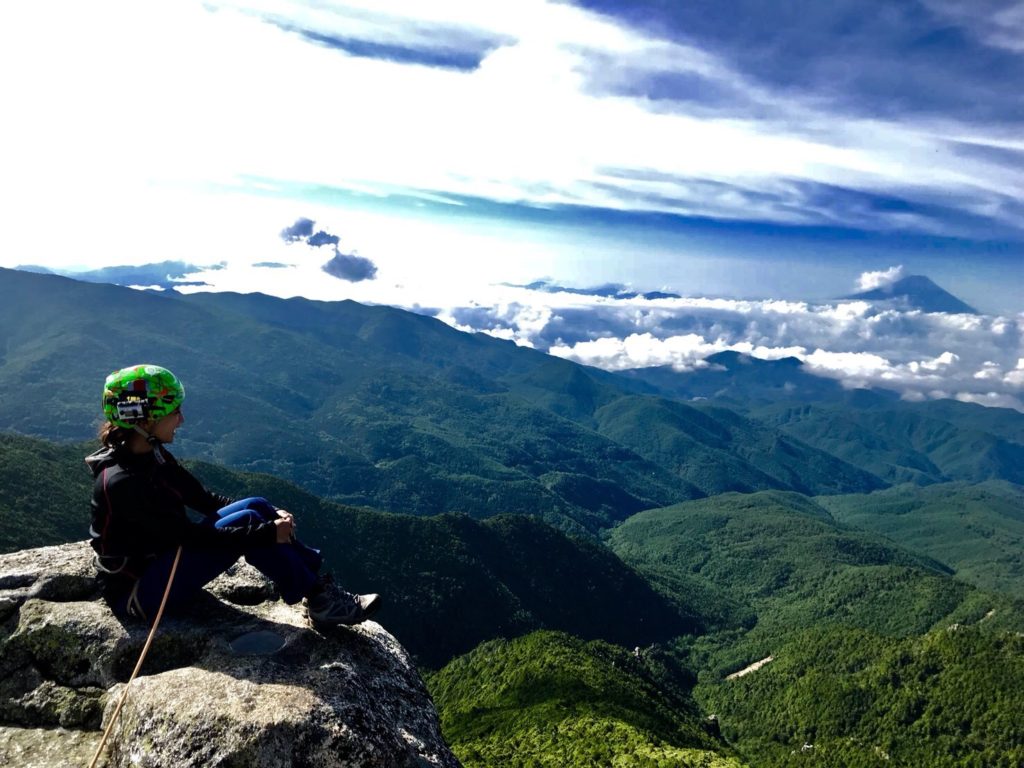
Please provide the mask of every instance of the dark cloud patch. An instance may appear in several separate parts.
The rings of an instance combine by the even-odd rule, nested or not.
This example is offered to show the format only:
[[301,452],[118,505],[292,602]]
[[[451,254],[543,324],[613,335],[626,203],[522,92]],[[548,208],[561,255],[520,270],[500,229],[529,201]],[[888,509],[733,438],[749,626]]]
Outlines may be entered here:
[[[314,233],[315,221],[305,218],[301,218],[280,233],[282,237],[288,243],[303,241],[311,247],[317,248],[328,246],[334,250],[334,256],[320,267],[324,272],[339,279],[351,282],[356,282],[375,279],[378,267],[370,260],[354,254],[344,254],[339,249],[340,237],[321,229]],[[260,266],[274,266],[274,263],[264,263]]]
[[310,237],[313,233],[314,221],[307,218],[299,218],[294,224],[282,230],[280,236],[285,242],[292,243]]
[[608,297],[624,297],[628,293],[631,297],[635,297],[636,293],[628,291],[625,285],[617,283],[610,283],[588,288],[575,288],[558,285],[544,280],[540,280],[521,287],[551,293],[561,292],[578,295],[588,295]]
[[316,222],[307,218],[300,218],[291,226],[281,231],[281,237],[288,243],[294,243],[302,241],[312,247],[333,246],[336,251],[341,239],[337,236],[321,229],[314,232]]
[[418,48],[378,43],[356,38],[327,35],[308,30],[297,30],[300,35],[310,41],[331,48],[337,49],[358,57],[389,60],[396,63],[424,65],[431,67],[464,71],[473,71],[478,68],[483,58],[490,51],[465,51],[445,49]]
[[637,73],[628,86],[625,95],[640,96],[656,101],[667,100],[694,104],[706,107],[720,108],[727,105],[733,109],[742,99],[736,91],[719,82],[695,73],[679,72],[656,72],[654,73]]
[[670,299],[681,298],[681,295],[675,293],[659,291],[652,291],[640,294],[641,297],[649,300],[662,299]]
[[520,285],[508,284],[512,287],[518,287],[550,293],[565,293],[577,295],[585,295],[621,299],[631,299],[640,297],[648,299],[671,298],[681,298],[678,294],[655,291],[643,293],[632,290],[620,283],[608,283],[597,286],[585,288],[575,288],[558,285],[546,280],[539,280],[526,285]]
[[329,234],[326,231],[320,230],[308,237],[307,242],[310,246],[319,247],[326,245],[337,246],[340,241],[338,236]]
[[[467,72],[476,70],[486,56],[496,49],[515,41],[510,36],[488,35],[453,26],[436,25],[418,30],[423,44],[407,44],[387,43],[335,33],[329,30],[315,30],[287,23],[279,19],[268,19],[274,24],[285,31],[293,33],[314,44],[361,58],[379,59],[402,64],[416,65]],[[394,20],[378,14],[377,19],[383,24],[393,24]]]
[[344,254],[335,249],[335,256],[322,266],[323,271],[337,278],[350,282],[357,282],[374,279],[377,272],[377,267],[371,260],[357,255]]

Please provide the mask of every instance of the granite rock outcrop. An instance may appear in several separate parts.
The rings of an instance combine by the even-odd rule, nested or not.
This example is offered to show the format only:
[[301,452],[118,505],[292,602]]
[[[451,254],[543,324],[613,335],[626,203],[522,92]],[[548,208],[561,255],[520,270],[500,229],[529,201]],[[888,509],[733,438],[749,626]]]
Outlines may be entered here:
[[[134,681],[104,754],[102,766],[246,766],[250,768],[364,766],[404,768],[451,767],[459,765],[443,741],[434,704],[408,655],[395,638],[374,621],[321,634],[308,626],[301,609],[278,601],[272,584],[242,561],[214,582],[184,614],[164,617],[139,677]],[[67,765],[72,745],[76,756],[89,752],[109,718],[144,644],[149,627],[117,618],[100,597],[86,542],[0,554],[0,763],[23,764],[30,754],[34,768]],[[54,746],[68,743],[68,752]]]

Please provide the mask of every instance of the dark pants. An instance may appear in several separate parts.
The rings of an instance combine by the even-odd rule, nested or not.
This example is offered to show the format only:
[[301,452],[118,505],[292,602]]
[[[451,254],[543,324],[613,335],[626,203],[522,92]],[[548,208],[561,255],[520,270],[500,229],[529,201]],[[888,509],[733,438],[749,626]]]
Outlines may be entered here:
[[[253,547],[243,552],[246,561],[274,582],[286,604],[294,604],[306,596],[316,581],[323,560],[319,551],[293,540],[292,543]],[[224,572],[238,560],[239,553],[231,551],[203,550],[183,547],[168,601],[168,609],[187,605],[205,585]],[[135,595],[146,620],[152,622],[159,608],[175,556],[176,550],[161,555],[147,567],[138,582]],[[219,519],[214,523],[215,527],[248,526],[253,520],[269,522],[277,518],[275,508],[263,498],[253,497],[234,502],[218,511]]]

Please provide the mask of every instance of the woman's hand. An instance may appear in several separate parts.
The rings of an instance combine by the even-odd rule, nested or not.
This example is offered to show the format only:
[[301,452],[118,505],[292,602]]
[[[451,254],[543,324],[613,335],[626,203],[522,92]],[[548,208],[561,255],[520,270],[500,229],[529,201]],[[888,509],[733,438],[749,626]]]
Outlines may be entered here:
[[277,510],[278,519],[274,521],[276,529],[276,541],[281,544],[288,543],[292,541],[294,537],[295,526],[293,516],[285,510]]

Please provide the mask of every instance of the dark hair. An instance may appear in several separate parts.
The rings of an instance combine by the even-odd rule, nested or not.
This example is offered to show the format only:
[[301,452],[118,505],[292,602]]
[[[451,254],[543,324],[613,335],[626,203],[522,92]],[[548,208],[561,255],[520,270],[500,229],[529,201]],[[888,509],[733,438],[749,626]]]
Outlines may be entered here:
[[124,444],[131,432],[131,430],[120,427],[111,422],[105,421],[100,427],[98,431],[98,438],[105,447],[115,448]]

